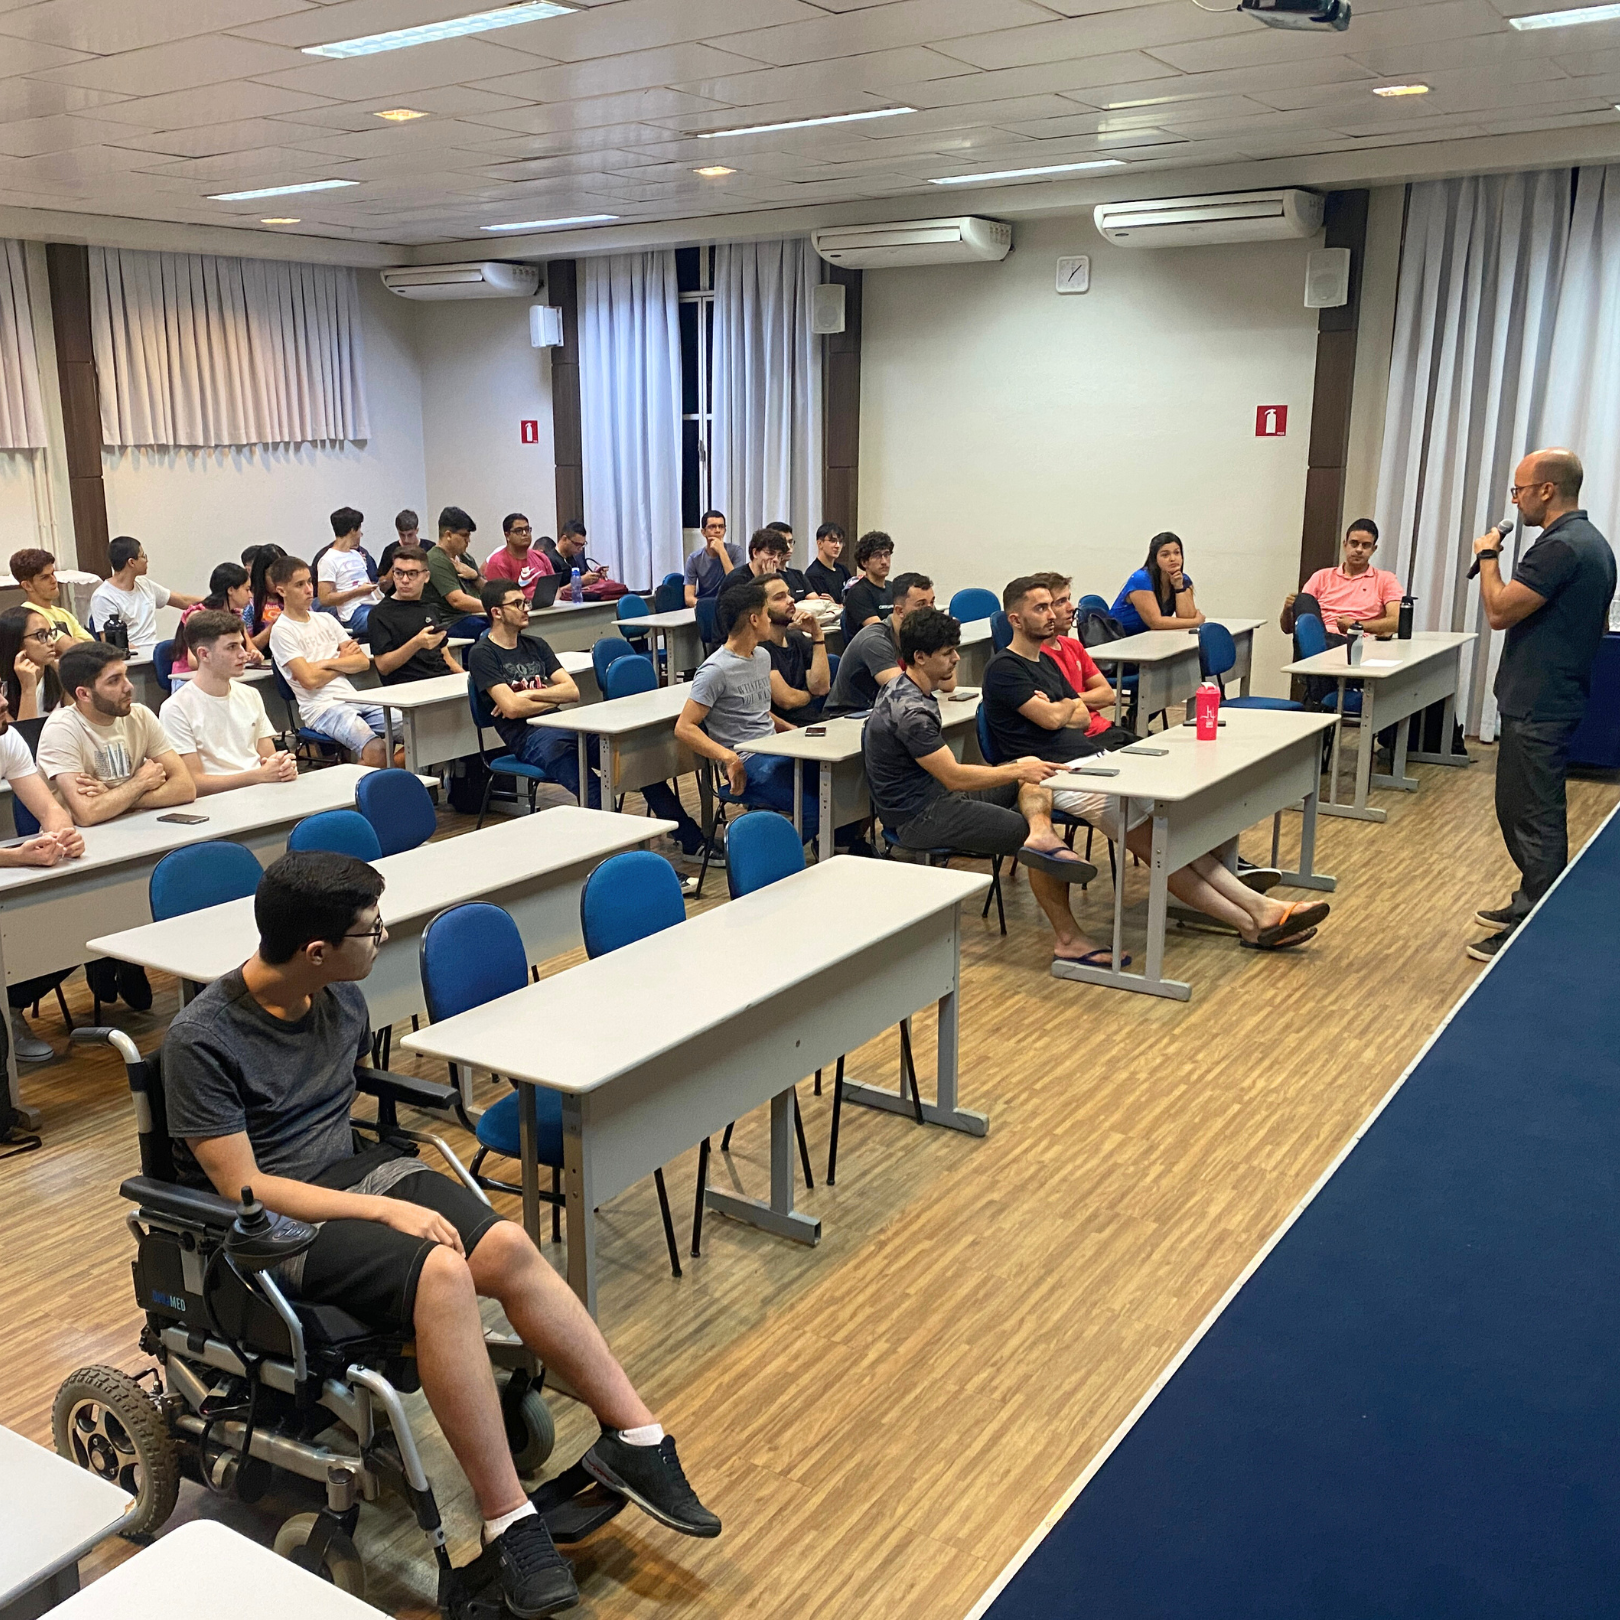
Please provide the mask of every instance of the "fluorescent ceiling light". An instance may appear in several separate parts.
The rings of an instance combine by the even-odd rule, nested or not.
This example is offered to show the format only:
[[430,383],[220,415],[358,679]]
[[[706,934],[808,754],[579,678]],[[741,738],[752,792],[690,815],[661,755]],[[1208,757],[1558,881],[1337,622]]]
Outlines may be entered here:
[[260,219],[261,225],[290,225],[300,223],[300,217],[269,217]]
[[787,121],[708,132],[698,132],[697,138],[719,138],[837,124],[883,118],[912,113],[918,110],[907,105],[835,115]]
[[721,165],[713,165],[696,169],[694,173],[706,177],[722,177],[735,173],[734,169]]
[[619,216],[604,214],[585,215],[481,226],[481,230],[493,232],[537,230],[615,221]]
[[392,122],[405,122],[427,116],[425,112],[404,108],[375,111],[374,116]]
[[934,178],[928,183],[939,185],[953,185],[1006,180],[1123,166],[1123,161],[1116,159],[1102,159],[1012,170]]
[[304,48],[303,53],[332,58],[348,58],[385,52],[494,30],[569,13],[575,8],[552,0],[522,0],[520,3],[433,23]]
[[210,194],[208,200],[248,200],[300,193],[324,191],[353,186],[359,182],[341,179],[330,179],[321,181],[247,190],[222,194]]
[[1375,87],[1372,92],[1376,96],[1388,98],[1395,97],[1417,96],[1430,93],[1431,87],[1425,84],[1406,84]]
[[1517,30],[1532,30],[1620,20],[1620,4],[1603,4],[1566,10],[1510,17],[1508,21],[1511,27]]

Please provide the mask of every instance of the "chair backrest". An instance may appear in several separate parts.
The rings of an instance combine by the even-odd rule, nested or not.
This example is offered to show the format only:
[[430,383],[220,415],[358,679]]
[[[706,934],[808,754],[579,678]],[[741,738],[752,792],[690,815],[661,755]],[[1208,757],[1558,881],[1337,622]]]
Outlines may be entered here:
[[408,770],[391,767],[374,771],[361,778],[356,791],[356,807],[372,826],[383,854],[389,855],[415,848],[428,841],[437,829],[436,814],[431,796],[423,783]]
[[802,870],[805,865],[803,845],[790,820],[774,811],[756,810],[740,817],[728,825],[726,844],[727,878],[730,895],[734,900]]
[[987,589],[975,587],[961,589],[954,593],[949,602],[948,611],[960,624],[990,618],[1001,608],[1001,602],[995,593]]
[[643,655],[616,658],[608,668],[603,686],[603,697],[610,700],[656,689],[658,684],[656,671],[651,658]]
[[717,613],[718,598],[700,598],[695,605],[696,622],[700,637],[706,649],[711,649],[719,645],[722,639],[719,632]]
[[1077,607],[1105,613],[1109,612],[1111,605],[1107,600],[1100,596],[1093,594],[1086,594],[1081,597]]
[[290,684],[275,659],[268,660],[272,674],[274,688],[284,706],[288,724],[288,730],[295,734],[302,729],[300,712],[295,695]]
[[1012,632],[1008,615],[998,608],[990,617],[992,648],[999,652],[1009,646],[1012,639]]
[[160,686],[166,689],[170,681],[175,653],[175,643],[173,638],[168,638],[155,643],[152,654],[152,661]]
[[666,577],[659,585],[654,594],[654,611],[661,614],[676,611],[684,606],[684,581],[681,575],[675,574]]
[[627,656],[634,656],[634,650],[621,635],[599,637],[592,646],[591,653],[593,667],[599,687],[603,686],[608,668],[617,660]]
[[619,598],[617,605],[617,617],[619,621],[647,616],[650,610],[644,597],[636,594],[632,594]]
[[1327,650],[1325,626],[1320,618],[1312,614],[1304,614],[1296,617],[1294,631],[1296,651],[1301,659],[1314,656]]
[[141,1174],[154,1180],[172,1184],[179,1180],[167,1120],[166,1098],[162,1082],[160,1045],[135,1063],[126,1063],[127,1079],[132,1096],[137,1127]]
[[424,929],[419,945],[419,967],[424,1000],[430,1021],[438,1022],[522,988],[530,981],[525,949],[516,923],[502,907],[484,902],[452,906],[436,915]]
[[1235,644],[1231,635],[1224,625],[1212,622],[1206,622],[1198,627],[1201,675],[1205,678],[1219,683],[1227,672],[1233,668],[1237,660]]
[[835,680],[841,656],[838,652],[828,652],[829,680]]
[[995,766],[1003,763],[1003,757],[996,746],[985,706],[981,703],[976,718],[977,737],[980,751],[988,765]]
[[588,876],[581,893],[581,928],[587,955],[593,959],[684,921],[686,915],[680,880],[668,861],[650,851],[633,851],[611,856]]
[[156,862],[149,880],[149,902],[153,921],[160,921],[253,895],[264,872],[255,854],[243,845],[219,839],[173,850]]
[[494,704],[488,694],[477,687],[474,677],[469,674],[467,681],[469,706],[478,738],[480,758],[487,764],[490,756],[489,749],[484,738],[485,728],[493,728],[495,713]]
[[382,851],[376,832],[366,817],[354,810],[339,809],[319,813],[305,818],[294,826],[287,840],[288,851],[325,851],[348,855],[367,861],[381,859]]

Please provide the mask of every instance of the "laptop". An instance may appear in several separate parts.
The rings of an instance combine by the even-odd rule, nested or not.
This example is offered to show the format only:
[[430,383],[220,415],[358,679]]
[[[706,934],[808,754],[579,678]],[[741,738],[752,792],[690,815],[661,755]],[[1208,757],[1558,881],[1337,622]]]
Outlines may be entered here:
[[549,575],[542,575],[536,581],[531,605],[532,609],[548,608],[554,605],[560,588],[568,581],[568,577],[554,573]]

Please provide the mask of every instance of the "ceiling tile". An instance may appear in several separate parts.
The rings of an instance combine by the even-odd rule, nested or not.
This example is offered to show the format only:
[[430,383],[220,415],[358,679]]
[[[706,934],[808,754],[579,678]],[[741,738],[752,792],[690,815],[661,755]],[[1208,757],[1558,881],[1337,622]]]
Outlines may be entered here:
[[[264,5],[260,20],[245,19],[239,24],[215,24],[241,36],[298,49],[451,19],[481,7],[466,0],[341,0],[333,5],[322,2],[301,8],[297,5]],[[498,31],[502,39],[527,28],[511,28]]]
[[921,108],[963,105],[1037,94],[1081,90],[1094,86],[1177,76],[1177,69],[1143,53],[1127,53],[979,73],[942,80],[909,83],[891,87],[890,94],[895,99]]
[[55,68],[40,76],[55,82],[133,95],[152,96],[200,85],[218,84],[283,68],[293,57],[282,48],[223,36],[202,36]]
[[285,143],[304,151],[354,159],[429,153],[446,147],[474,146],[501,138],[498,132],[484,125],[476,125],[452,119],[426,119],[394,125],[373,119],[373,127],[354,133],[326,132],[284,126]]
[[532,48],[565,61],[582,61],[626,52],[709,39],[741,29],[758,29],[821,19],[828,7],[799,0],[622,0],[618,3],[510,30],[514,36],[535,35],[533,44],[524,39],[523,48]]
[[0,33],[102,55],[128,52],[295,11],[320,9],[306,0],[182,0],[119,0],[115,5],[103,0],[47,0],[0,13]]
[[937,50],[984,69],[999,69],[1112,52],[1151,49],[1158,46],[1247,33],[1254,23],[1229,11],[1211,13],[1192,6],[1185,0],[1171,0],[1167,3],[1140,6],[941,42]]
[[923,47],[906,47],[825,62],[763,68],[756,71],[677,83],[677,87],[739,108],[774,101],[820,98],[824,107],[846,107],[854,91],[880,91],[893,84],[960,76],[976,71],[968,65]]
[[310,132],[299,125],[265,119],[244,119],[180,130],[146,132],[128,128],[106,143],[134,150],[187,158],[198,158],[258,148],[293,144],[299,136]]
[[113,141],[126,132],[124,126],[88,116],[61,115],[52,117],[11,121],[0,125],[0,153],[13,156],[33,156]]
[[7,39],[0,57],[0,69],[8,78],[15,75],[35,74],[88,59],[87,54],[54,45],[24,40]]
[[198,89],[135,98],[96,110],[98,116],[150,130],[187,128],[293,111],[319,105],[319,98],[246,81],[230,84],[205,86]]
[[538,134],[564,131],[570,128],[643,121],[690,114],[707,114],[720,110],[704,98],[660,88],[548,106],[536,106],[480,117],[477,122],[518,132]]
[[753,59],[698,44],[685,44],[611,57],[589,63],[538,68],[501,79],[480,79],[484,88],[546,102],[569,101],[655,87],[693,79],[747,73],[759,65]]
[[61,113],[86,111],[127,98],[116,93],[58,84],[37,79],[13,78],[0,80],[0,120],[50,116]]
[[264,83],[338,100],[356,100],[404,95],[414,91],[472,82],[535,67],[534,56],[492,43],[500,34],[485,37],[463,37],[363,57],[317,61],[301,56],[308,65],[256,76]]
[[320,155],[283,148],[267,147],[193,159],[173,159],[157,154],[140,154],[139,168],[143,173],[197,182],[200,188],[241,180],[244,184],[230,189],[243,189],[258,177],[266,177],[266,184],[292,184],[319,179],[345,177],[342,166]]

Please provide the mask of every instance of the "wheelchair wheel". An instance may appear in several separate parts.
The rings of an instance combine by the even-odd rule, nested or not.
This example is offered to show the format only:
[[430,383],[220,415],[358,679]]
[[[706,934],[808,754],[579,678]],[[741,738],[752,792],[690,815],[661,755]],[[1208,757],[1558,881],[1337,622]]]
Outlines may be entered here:
[[60,1456],[119,1486],[137,1499],[137,1517],[123,1533],[130,1540],[151,1536],[166,1522],[176,1505],[180,1479],[180,1451],[158,1407],[146,1389],[122,1371],[104,1366],[90,1366],[76,1370],[61,1386],[54,1401],[52,1419],[54,1444]]
[[515,1408],[506,1413],[506,1433],[515,1468],[520,1475],[531,1476],[539,1472],[551,1455],[555,1444],[554,1421],[550,1410],[539,1390],[530,1387]]
[[[363,1562],[351,1538],[340,1530],[334,1530],[329,1537],[318,1574],[356,1599],[364,1600],[366,1580]],[[291,1559],[306,1544],[314,1530],[318,1516],[314,1511],[295,1515],[284,1521],[275,1538],[274,1549],[277,1555]]]

